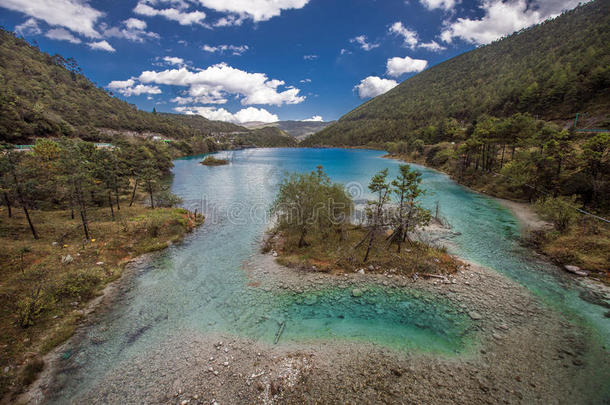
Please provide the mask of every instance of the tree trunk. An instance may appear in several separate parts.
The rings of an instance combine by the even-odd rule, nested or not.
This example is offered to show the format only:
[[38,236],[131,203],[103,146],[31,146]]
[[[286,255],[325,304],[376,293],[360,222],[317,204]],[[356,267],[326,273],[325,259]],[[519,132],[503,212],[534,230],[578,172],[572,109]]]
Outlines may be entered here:
[[305,246],[305,240],[306,230],[304,227],[301,232],[301,233],[298,245],[299,249],[300,248],[304,246]]
[[71,214],[71,219],[74,220],[75,216],[74,211],[74,207],[73,194],[71,191],[70,195],[69,202]]
[[399,229],[399,231],[397,237],[397,253],[400,254],[401,252],[401,247],[403,242],[402,238],[403,238],[402,234],[404,233],[402,225]]
[[148,187],[149,195],[150,195],[151,209],[155,209],[154,204],[153,191],[152,187]]
[[23,205],[23,209],[25,214],[30,228],[33,235],[34,239],[39,239],[38,235],[33,224],[29,214],[29,212],[26,206],[27,205]]
[[108,200],[111,212],[112,221],[116,220],[115,219],[113,204],[112,199],[112,194],[110,190],[108,190]]
[[4,192],[4,197],[7,208],[8,213],[8,217],[11,218],[12,216],[12,210],[10,200],[7,192]]
[[363,262],[365,262],[368,260],[369,254],[373,244],[374,236],[374,232],[371,232],[367,249]]
[[138,184],[138,180],[136,177],[135,181],[134,186],[132,193],[131,200],[129,206],[130,208],[133,204],[135,199],[136,191]]
[[76,188],[76,194],[79,206],[81,219],[82,221],[83,228],[86,239],[89,240],[90,238],[88,226],[88,222],[86,212],[86,206],[80,188]]
[[115,186],[115,197],[117,209],[119,212],[120,210],[119,194],[118,187]]
[[505,155],[506,144],[503,144],[501,159],[500,169],[504,168],[503,167],[503,166]]
[[84,211],[81,210],[80,212],[83,228],[85,234],[86,240],[89,240],[90,238],[89,233],[86,216],[84,212]]
[[18,198],[22,206],[34,239],[39,239],[38,235],[30,217],[26,201],[22,193],[19,181],[16,172],[13,166],[12,170],[13,177]]

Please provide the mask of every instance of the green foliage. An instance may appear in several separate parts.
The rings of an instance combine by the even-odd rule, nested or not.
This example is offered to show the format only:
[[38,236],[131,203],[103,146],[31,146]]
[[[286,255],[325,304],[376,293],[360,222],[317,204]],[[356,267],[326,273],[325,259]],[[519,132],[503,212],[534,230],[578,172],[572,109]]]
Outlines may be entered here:
[[177,206],[184,202],[182,198],[172,193],[168,190],[164,190],[158,193],[156,198],[158,207],[172,208]]
[[339,121],[303,141],[306,146],[325,145],[364,145],[403,140],[415,135],[427,143],[459,140],[466,125],[484,114],[505,118],[519,112],[527,112],[547,120],[572,119],[577,112],[608,114],[609,103],[610,55],[608,51],[610,18],[607,1],[597,0],[578,7],[553,20],[547,21],[441,63],[405,81],[392,90],[365,103],[344,116]]
[[277,217],[278,228],[284,232],[296,234],[299,239],[298,244],[299,248],[306,245],[306,236],[311,233],[328,235],[331,229],[338,230],[341,235],[343,228],[349,221],[353,207],[351,199],[341,184],[332,183],[320,165],[315,172],[302,174],[294,173],[286,177],[280,185],[280,189],[271,209],[271,213]]
[[213,156],[207,156],[201,163],[202,165],[211,166],[215,166],[226,165],[230,162],[226,159],[219,159]]
[[69,273],[65,278],[61,284],[55,291],[55,296],[59,299],[72,299],[87,300],[91,298],[96,290],[101,281],[101,277],[93,272],[89,271],[79,271],[77,272]]
[[235,145],[251,145],[259,147],[293,147],[297,145],[297,141],[283,131],[276,127],[262,127],[264,128],[255,129],[248,133],[242,134],[235,139]]
[[385,206],[390,201],[391,195],[391,190],[390,185],[387,180],[388,173],[388,169],[386,168],[377,173],[372,177],[368,187],[370,191],[374,194],[375,199],[367,201],[368,206],[367,209],[367,218],[370,225],[377,228],[384,225]]
[[548,197],[539,199],[536,203],[536,208],[537,210],[543,218],[552,222],[556,230],[563,233],[568,230],[573,223],[578,219],[579,215],[577,209],[580,208],[576,196],[566,197],[560,196],[562,197]]
[[129,188],[130,183],[134,185],[132,192],[135,197],[138,185],[143,186],[151,200],[151,207],[154,207],[155,197],[159,206],[173,206],[180,203],[179,199],[167,191],[162,179],[168,175],[173,164],[167,145],[163,143],[142,141],[135,143],[118,141],[116,147],[111,149],[97,148],[91,143],[65,138],[56,142],[48,139],[38,139],[31,152],[10,152],[0,155],[0,182],[5,199],[9,204],[20,205],[24,210],[34,237],[38,237],[34,224],[29,215],[29,209],[55,209],[70,208],[72,220],[77,212],[86,239],[90,238],[88,211],[94,206],[109,206],[114,221],[115,210],[120,210],[120,195]]
[[29,295],[22,298],[16,303],[16,315],[18,324],[23,328],[27,328],[34,325],[36,320],[44,310],[45,306],[44,297],[39,287],[37,290]]

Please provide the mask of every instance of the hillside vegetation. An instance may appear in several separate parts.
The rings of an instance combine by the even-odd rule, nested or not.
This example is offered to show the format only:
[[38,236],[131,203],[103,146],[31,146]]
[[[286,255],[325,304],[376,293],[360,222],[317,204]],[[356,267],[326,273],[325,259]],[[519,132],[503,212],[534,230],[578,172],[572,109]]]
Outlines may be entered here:
[[91,140],[108,140],[109,135],[107,130],[156,133],[169,138],[201,144],[202,139],[194,139],[226,133],[249,132],[246,128],[227,122],[211,121],[203,117],[139,111],[135,106],[117,98],[85,77],[74,59],[46,53],[10,32],[0,29],[0,140],[12,143],[30,143],[36,138],[70,136]]
[[446,140],[436,131],[448,119],[454,120],[461,126],[465,126],[483,114],[506,117],[518,112],[526,112],[545,120],[573,120],[576,113],[588,112],[587,117],[598,117],[594,122],[597,127],[610,127],[610,94],[609,90],[610,78],[610,1],[598,0],[567,12],[559,17],[461,55],[433,67],[407,80],[387,93],[371,100],[342,117],[339,121],[306,140],[305,145],[359,145],[399,140],[415,134],[430,143]]
[[297,145],[297,141],[292,137],[283,131],[276,127],[265,127],[261,128],[255,129],[248,133],[239,135],[239,138],[235,138],[235,143],[238,145],[255,145],[259,147],[293,147]]

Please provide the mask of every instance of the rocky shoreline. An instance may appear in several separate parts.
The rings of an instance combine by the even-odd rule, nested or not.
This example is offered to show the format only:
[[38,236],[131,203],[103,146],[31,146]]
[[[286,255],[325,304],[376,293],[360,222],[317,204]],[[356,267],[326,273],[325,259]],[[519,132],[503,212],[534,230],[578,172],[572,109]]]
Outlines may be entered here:
[[[596,388],[588,383],[591,370],[586,334],[561,315],[543,305],[523,287],[494,271],[470,263],[446,282],[439,280],[410,279],[388,275],[355,274],[336,276],[288,269],[276,264],[272,255],[257,255],[243,265],[251,284],[268,291],[277,290],[298,294],[306,290],[333,286],[363,290],[372,284],[437,294],[454,303],[476,323],[478,346],[470,353],[453,357],[395,351],[377,345],[342,341],[302,343],[281,342],[274,345],[235,336],[197,331],[185,331],[158,345],[145,354],[120,364],[106,375],[102,382],[77,398],[72,399],[72,403],[165,403],[169,404],[298,403],[393,403],[483,404],[488,403],[586,403],[585,398]],[[52,390],[52,367],[42,377],[25,400],[31,403],[41,403]],[[142,260],[133,264],[127,277],[133,277],[146,263]],[[121,294],[121,286],[116,286],[103,301],[111,303],[113,295]],[[51,354],[57,359],[61,349]]]

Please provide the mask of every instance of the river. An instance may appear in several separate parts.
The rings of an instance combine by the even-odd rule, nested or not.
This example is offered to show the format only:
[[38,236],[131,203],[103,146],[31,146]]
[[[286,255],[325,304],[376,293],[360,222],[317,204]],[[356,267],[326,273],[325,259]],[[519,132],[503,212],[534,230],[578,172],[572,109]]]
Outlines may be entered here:
[[[231,161],[228,166],[208,167],[200,165],[201,157],[186,158],[174,161],[172,191],[182,197],[186,207],[206,214],[206,223],[181,243],[167,249],[135,277],[119,302],[104,315],[101,321],[87,330],[89,338],[63,354],[65,361],[70,363],[70,372],[58,377],[64,385],[55,400],[62,402],[100,383],[106,373],[132,357],[183,331],[219,331],[272,342],[279,323],[286,322],[287,326],[282,339],[294,342],[313,339],[342,339],[370,341],[398,350],[418,350],[447,355],[457,355],[467,351],[473,336],[469,331],[470,319],[452,308],[440,298],[417,296],[378,289],[374,301],[356,305],[348,290],[332,289],[310,292],[297,297],[248,287],[242,264],[259,252],[261,237],[267,225],[267,212],[285,172],[310,171],[320,164],[334,181],[343,183],[357,200],[369,196],[366,187],[372,175],[383,168],[390,168],[390,178],[398,173],[399,162],[382,158],[383,152],[366,150],[324,149],[252,149],[226,154]],[[423,174],[423,186],[427,191],[423,204],[432,209],[439,201],[440,211],[455,232],[450,241],[452,253],[471,261],[491,268],[522,284],[546,304],[569,315],[575,322],[590,330],[598,345],[610,344],[610,320],[604,317],[604,309],[581,298],[582,291],[574,281],[518,243],[519,225],[511,213],[492,199],[473,192],[455,183],[447,175],[413,164]]]

